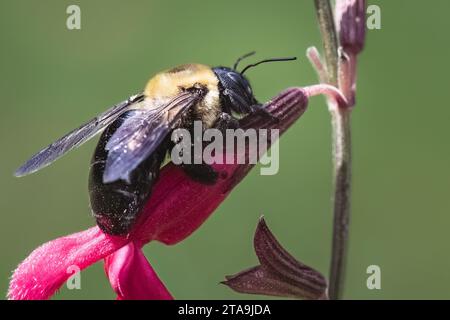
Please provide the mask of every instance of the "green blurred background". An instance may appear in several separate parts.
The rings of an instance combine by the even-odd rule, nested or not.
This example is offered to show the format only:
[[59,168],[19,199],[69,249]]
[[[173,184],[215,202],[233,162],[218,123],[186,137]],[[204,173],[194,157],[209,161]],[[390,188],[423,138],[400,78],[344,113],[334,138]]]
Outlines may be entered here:
[[[12,270],[37,246],[51,239],[93,226],[87,195],[88,164],[96,142],[92,141],[47,169],[23,179],[13,178],[12,173],[27,157],[79,124],[141,89],[152,73],[185,62],[199,62],[212,65],[231,65],[238,56],[254,49],[259,54],[254,59],[297,54],[299,62],[264,65],[248,73],[257,97],[263,102],[287,86],[315,84],[317,78],[305,57],[306,47],[321,44],[312,1],[48,1],[7,0],[0,3],[0,88],[2,103],[0,117],[1,164],[0,169],[0,292],[5,295]],[[450,1],[392,1],[368,1],[381,7],[382,29],[368,31],[366,48],[360,58],[357,104],[353,117],[354,166],[351,235],[345,299],[450,298],[450,209],[450,180],[448,59],[450,46],[448,39]],[[196,233],[180,244],[170,247],[157,243],[146,245],[145,253],[161,278],[176,298],[210,299],[254,297],[235,293],[219,283],[227,275],[257,264],[251,241],[259,215],[264,214],[270,227],[285,247],[300,260],[328,274],[331,234],[331,201],[330,119],[323,98],[314,98],[306,114],[280,140],[280,172],[274,176],[261,176],[255,169]],[[61,289],[55,299],[113,299],[114,295],[103,273],[102,264],[98,263],[81,273],[82,290]],[[81,8],[81,30],[69,31],[66,27],[66,7],[77,3]],[[368,290],[366,268],[371,264],[380,265],[382,274],[381,290]]]

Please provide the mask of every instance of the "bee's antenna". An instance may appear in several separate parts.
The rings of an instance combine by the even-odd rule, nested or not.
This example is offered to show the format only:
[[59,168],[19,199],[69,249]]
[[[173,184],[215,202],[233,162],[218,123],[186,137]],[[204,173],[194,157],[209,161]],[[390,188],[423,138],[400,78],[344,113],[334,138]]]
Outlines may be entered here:
[[238,65],[240,62],[241,61],[246,58],[255,54],[256,52],[257,51],[253,51],[251,52],[250,52],[246,54],[245,54],[237,59],[233,67],[233,70],[236,70]]
[[290,61],[295,60],[298,58],[296,57],[287,57],[283,58],[274,58],[263,60],[253,64],[248,65],[239,73],[244,74],[245,72],[245,71],[260,64],[269,62],[286,61]]

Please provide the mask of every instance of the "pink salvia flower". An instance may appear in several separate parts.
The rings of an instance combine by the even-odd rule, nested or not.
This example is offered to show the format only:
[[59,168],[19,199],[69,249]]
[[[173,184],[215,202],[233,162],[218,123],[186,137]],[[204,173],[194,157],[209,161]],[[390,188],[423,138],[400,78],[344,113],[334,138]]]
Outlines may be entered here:
[[[118,299],[171,299],[172,297],[147,261],[141,250],[143,245],[154,240],[169,244],[174,244],[184,239],[197,229],[228,195],[233,188],[242,180],[254,165],[250,164],[213,164],[214,169],[219,172],[219,180],[212,186],[206,185],[193,181],[178,167],[170,163],[162,168],[159,180],[155,185],[151,197],[142,212],[132,232],[126,237],[107,236],[97,227],[53,240],[35,249],[16,269],[11,280],[8,293],[8,299],[49,299],[72,274],[67,270],[75,265],[81,270],[100,260],[105,258],[105,269],[112,287],[118,295]],[[281,134],[305,112],[310,95],[328,94],[335,98],[346,99],[333,87],[324,84],[305,88],[289,88],[265,105],[266,109],[277,118],[270,119],[266,116],[252,115],[240,120],[242,129],[251,128],[279,129]]]

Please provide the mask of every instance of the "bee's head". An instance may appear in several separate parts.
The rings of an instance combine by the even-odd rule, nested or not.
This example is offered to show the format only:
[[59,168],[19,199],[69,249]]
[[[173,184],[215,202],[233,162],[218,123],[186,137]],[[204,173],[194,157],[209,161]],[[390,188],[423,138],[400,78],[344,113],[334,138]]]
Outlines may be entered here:
[[221,102],[225,112],[230,113],[233,111],[239,114],[248,114],[251,110],[251,106],[259,104],[254,96],[250,83],[244,75],[244,74],[248,69],[263,63],[278,61],[285,61],[296,60],[296,57],[284,58],[275,58],[263,60],[253,64],[248,65],[239,72],[237,69],[238,65],[241,60],[254,54],[256,52],[251,52],[237,59],[233,67],[234,68],[222,67],[215,67],[213,70],[219,81],[219,89]]

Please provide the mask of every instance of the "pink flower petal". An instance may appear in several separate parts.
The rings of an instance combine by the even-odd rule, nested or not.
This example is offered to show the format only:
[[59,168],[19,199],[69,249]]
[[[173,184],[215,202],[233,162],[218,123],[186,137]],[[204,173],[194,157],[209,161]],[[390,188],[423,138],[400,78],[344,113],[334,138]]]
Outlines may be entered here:
[[10,299],[38,300],[50,298],[55,292],[72,274],[67,268],[75,266],[81,270],[110,254],[125,245],[129,240],[123,238],[113,237],[104,234],[98,227],[94,227],[87,230],[67,236],[56,239],[46,243],[36,249],[18,266],[13,275],[9,286],[8,297]]
[[118,295],[118,299],[123,300],[169,300],[173,299],[171,295],[160,280],[150,264],[147,260],[142,251],[137,245],[131,242],[114,253],[105,259],[105,270],[109,278],[111,284],[114,290]]

